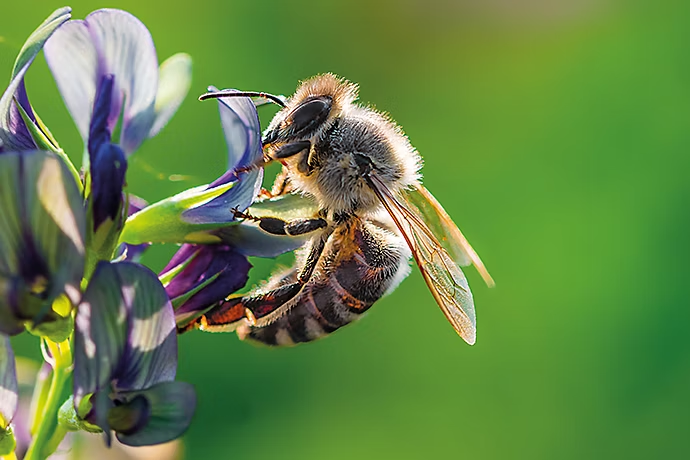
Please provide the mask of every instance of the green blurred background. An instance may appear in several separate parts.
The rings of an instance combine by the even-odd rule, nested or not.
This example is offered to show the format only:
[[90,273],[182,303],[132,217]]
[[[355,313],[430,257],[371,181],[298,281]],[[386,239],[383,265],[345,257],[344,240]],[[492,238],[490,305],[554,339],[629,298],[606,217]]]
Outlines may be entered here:
[[[132,158],[128,179],[132,191],[152,201],[214,179],[225,169],[225,150],[215,104],[195,101],[207,84],[290,94],[299,80],[329,70],[361,84],[361,99],[393,115],[425,158],[425,184],[434,192],[477,249],[498,283],[493,291],[485,287],[475,271],[467,269],[478,311],[478,343],[470,348],[452,331],[416,271],[390,296],[378,303],[363,320],[321,341],[291,349],[267,349],[240,342],[233,334],[190,333],[180,338],[179,378],[195,383],[200,398],[196,418],[185,439],[186,458],[461,458],[484,459],[513,458],[690,458],[690,354],[687,267],[690,192],[688,150],[690,143],[690,3],[683,1],[543,0],[279,2],[211,0],[169,1],[72,1],[76,19],[101,6],[125,8],[143,20],[155,39],[160,61],[179,50],[192,54],[195,66],[192,92],[168,127]],[[0,30],[0,70],[8,76],[22,41],[61,1],[4,2]],[[30,70],[27,85],[34,105],[65,148],[76,154],[82,147],[42,58]],[[19,354],[37,356],[37,341],[23,334],[14,341]],[[148,264],[158,270],[175,248],[159,247],[149,253]],[[260,281],[270,273],[271,261],[258,261],[251,280]],[[261,108],[264,126],[276,110]]]

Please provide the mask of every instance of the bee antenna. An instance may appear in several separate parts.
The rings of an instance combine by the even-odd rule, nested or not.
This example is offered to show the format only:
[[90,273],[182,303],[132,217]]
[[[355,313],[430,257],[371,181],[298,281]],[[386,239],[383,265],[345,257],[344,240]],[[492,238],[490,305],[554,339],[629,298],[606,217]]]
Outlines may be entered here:
[[285,102],[278,96],[271,94],[262,92],[246,91],[241,92],[228,90],[223,90],[221,91],[209,92],[201,95],[198,99],[202,101],[209,99],[215,99],[229,97],[258,97],[266,99],[282,107],[286,107]]

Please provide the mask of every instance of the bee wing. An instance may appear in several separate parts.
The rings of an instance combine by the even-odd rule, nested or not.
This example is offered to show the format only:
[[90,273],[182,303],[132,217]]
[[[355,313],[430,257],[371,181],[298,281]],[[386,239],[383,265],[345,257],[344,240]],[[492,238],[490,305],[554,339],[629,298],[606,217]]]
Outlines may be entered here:
[[491,276],[478,255],[442,206],[430,192],[420,184],[412,190],[406,192],[406,200],[415,207],[423,221],[427,223],[436,237],[456,262],[462,266],[473,264],[489,288],[494,287],[495,283]]
[[401,203],[375,175],[370,175],[369,184],[377,195],[404,237],[423,276],[430,290],[438,304],[447,318],[461,337],[470,345],[474,344],[476,339],[476,320],[473,299],[466,279],[457,262],[453,260],[421,218],[406,205]]

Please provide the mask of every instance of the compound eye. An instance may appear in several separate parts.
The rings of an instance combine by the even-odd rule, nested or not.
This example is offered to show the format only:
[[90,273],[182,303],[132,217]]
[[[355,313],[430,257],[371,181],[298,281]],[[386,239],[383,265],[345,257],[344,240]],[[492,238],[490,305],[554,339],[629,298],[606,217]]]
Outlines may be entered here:
[[327,97],[319,97],[305,102],[296,108],[288,117],[288,121],[292,135],[299,136],[305,136],[316,130],[327,119],[331,109],[332,103],[331,99]]

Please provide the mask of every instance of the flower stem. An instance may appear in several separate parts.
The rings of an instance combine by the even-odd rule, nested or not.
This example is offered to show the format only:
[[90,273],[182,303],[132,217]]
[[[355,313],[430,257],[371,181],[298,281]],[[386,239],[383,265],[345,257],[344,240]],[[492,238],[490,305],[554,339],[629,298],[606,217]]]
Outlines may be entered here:
[[59,442],[55,435],[59,433],[64,437],[64,430],[56,430],[58,412],[61,402],[62,390],[72,370],[72,359],[69,340],[58,344],[48,339],[44,339],[47,347],[52,356],[54,369],[51,382],[45,402],[43,407],[37,407],[37,413],[33,415],[38,422],[34,424],[37,428],[24,460],[43,460],[53,453]]

